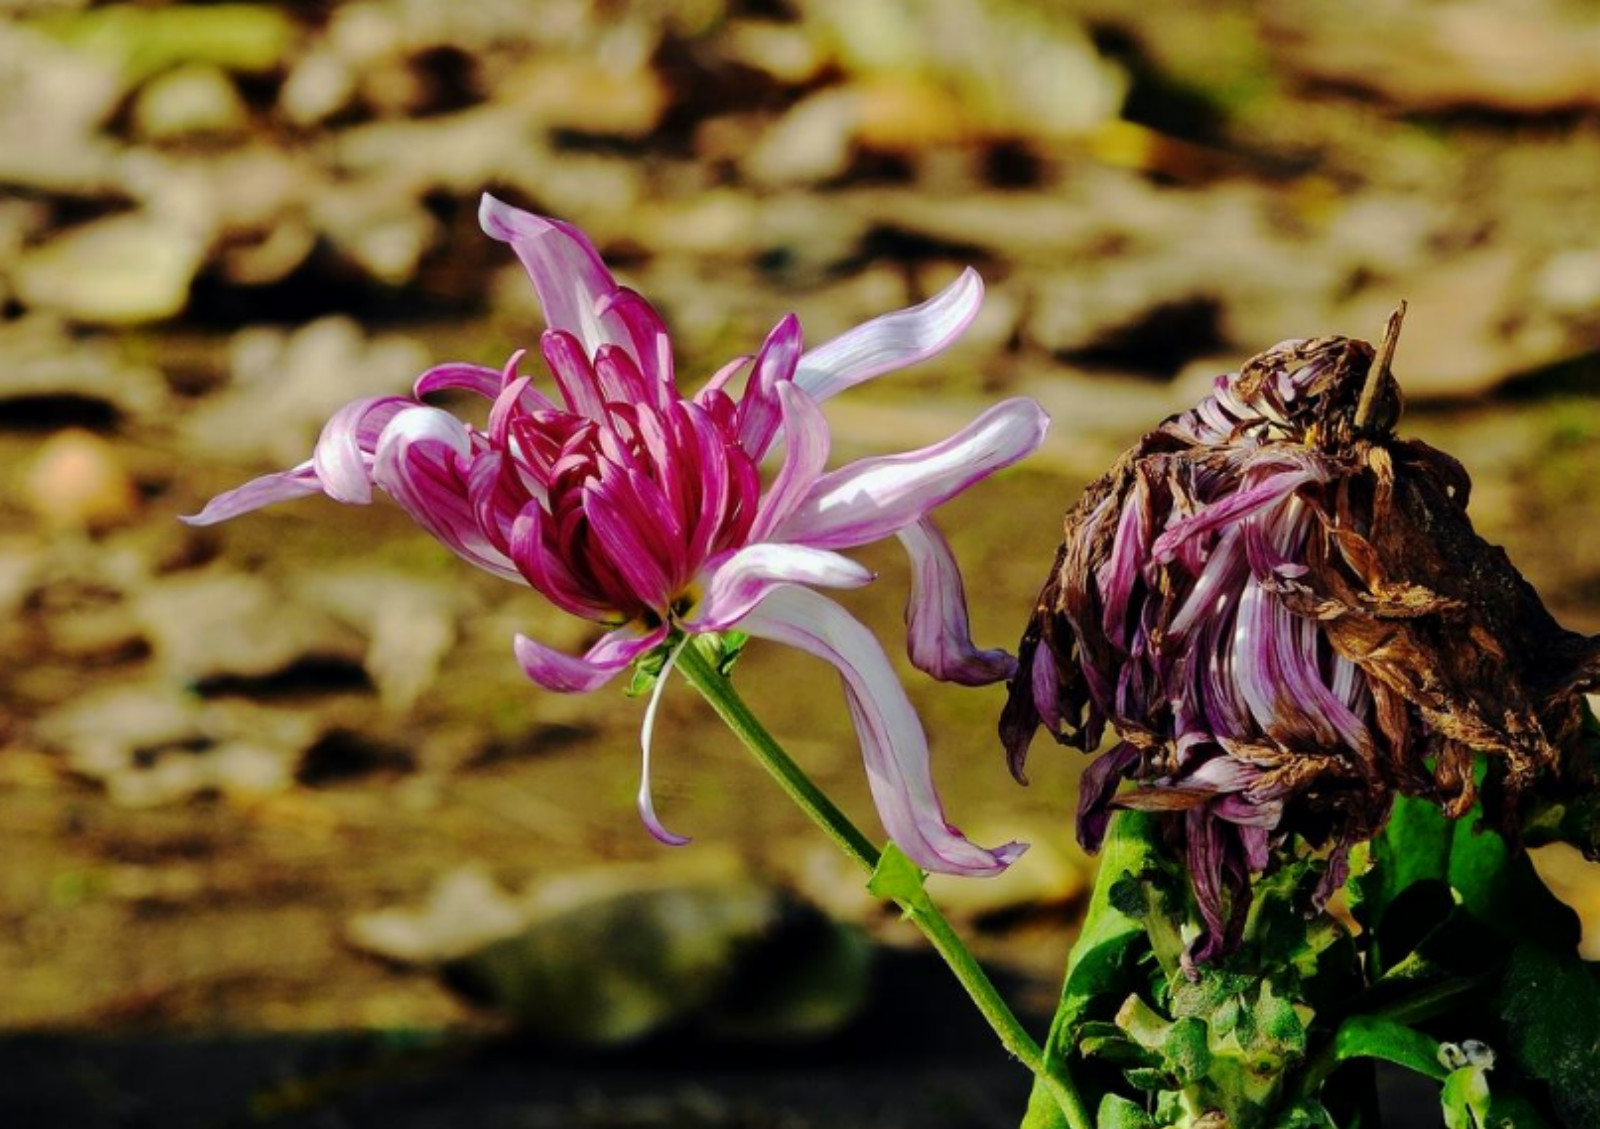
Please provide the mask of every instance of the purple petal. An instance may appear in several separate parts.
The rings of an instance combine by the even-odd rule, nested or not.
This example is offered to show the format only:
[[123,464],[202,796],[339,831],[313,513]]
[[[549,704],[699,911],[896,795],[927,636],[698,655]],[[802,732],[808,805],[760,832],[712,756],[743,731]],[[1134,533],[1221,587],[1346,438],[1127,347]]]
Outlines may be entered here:
[[480,224],[487,235],[509,244],[528,272],[544,312],[548,328],[567,332],[581,342],[584,355],[592,357],[602,344],[618,345],[628,351],[642,372],[655,381],[671,381],[671,369],[662,370],[666,336],[659,318],[643,298],[619,286],[588,239],[575,226],[516,209],[485,193],[480,206]]
[[829,662],[839,671],[862,748],[871,790],[886,832],[915,863],[930,871],[976,876],[998,875],[1020,855],[1026,845],[1013,842],[991,850],[979,847],[947,823],[932,778],[928,745],[920,722],[879,643],[866,628],[833,601],[802,587],[777,588],[740,623],[742,632],[797,647]]
[[870,583],[876,575],[855,561],[830,551],[776,543],[758,543],[738,550],[714,569],[705,583],[706,594],[690,623],[696,630],[721,631],[734,625],[774,589],[784,584],[800,584],[833,588],[855,588]]
[[739,408],[739,442],[752,459],[759,460],[765,454],[778,430],[780,419],[780,406],[777,395],[778,387],[793,380],[802,345],[802,332],[798,319],[790,313],[769,334],[757,358]]
[[1076,828],[1078,842],[1089,852],[1098,851],[1104,840],[1111,816],[1111,804],[1121,783],[1139,762],[1138,747],[1123,741],[1107,752],[1096,757],[1085,770],[1079,782]]
[[622,628],[604,635],[582,657],[567,655],[519,633],[514,640],[514,653],[528,678],[547,690],[563,693],[583,693],[598,689],[666,638],[667,628],[663,626],[645,635],[639,635],[629,628]]
[[197,514],[182,516],[180,520],[192,526],[209,526],[275,503],[322,493],[322,486],[309,460],[291,470],[262,476],[213,498]]
[[912,563],[911,590],[906,611],[908,655],[914,665],[938,680],[977,687],[1008,680],[1016,674],[1016,659],[1004,650],[978,650],[971,639],[967,603],[959,567],[945,538],[929,518],[925,518],[901,530],[897,535]]
[[1173,560],[1181,545],[1204,533],[1229,525],[1266,506],[1274,504],[1302,485],[1315,480],[1317,476],[1312,470],[1295,470],[1272,475],[1255,487],[1238,491],[1222,500],[1207,506],[1191,516],[1174,522],[1154,542],[1152,553],[1155,560],[1164,563]]
[[340,408],[325,424],[315,448],[312,461],[325,492],[333,499],[349,504],[369,504],[372,499],[371,461],[375,448],[384,428],[402,411],[415,405],[408,398],[388,396],[359,400]]
[[803,355],[794,376],[795,382],[819,402],[879,375],[915,364],[943,350],[963,332],[979,309],[983,296],[983,282],[976,272],[968,267],[950,286],[920,305],[886,314],[853,329]]
[[414,394],[419,399],[434,392],[445,391],[467,391],[492,399],[498,395],[502,386],[501,371],[483,366],[454,362],[434,366],[422,374],[414,384]]
[[784,444],[783,464],[766,495],[761,499],[758,514],[750,535],[753,540],[766,540],[771,530],[783,523],[815,485],[823,472],[830,452],[831,435],[826,419],[814,400],[791,382],[785,382],[777,386],[777,397],[781,409]]
[[790,516],[774,531],[773,538],[829,548],[843,548],[879,540],[917,521],[934,508],[998,470],[1015,463],[1038,447],[1048,425],[1048,417],[1034,400],[1019,397],[994,406],[960,432],[937,445],[898,455],[863,459],[822,477]]
[[521,580],[518,570],[479,528],[462,464],[472,452],[470,431],[459,420],[444,411],[428,407],[411,407],[398,414],[385,430],[379,442],[373,468],[373,481],[387,492],[423,528],[470,563],[507,579]]

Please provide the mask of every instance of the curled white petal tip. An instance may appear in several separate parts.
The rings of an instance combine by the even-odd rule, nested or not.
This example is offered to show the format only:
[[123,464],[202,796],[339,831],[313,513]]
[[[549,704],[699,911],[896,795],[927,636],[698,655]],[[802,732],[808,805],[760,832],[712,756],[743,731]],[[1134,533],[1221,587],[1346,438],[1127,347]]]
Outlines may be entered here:
[[637,800],[640,816],[649,833],[661,843],[671,846],[683,846],[692,841],[687,837],[678,835],[665,828],[655,811],[651,785],[651,759],[655,722],[659,705],[668,681],[683,647],[691,642],[686,636],[670,654],[657,678],[641,727],[641,777]]
[[792,586],[776,589],[739,626],[747,634],[797,647],[829,662],[841,675],[861,746],[871,792],[886,831],[913,862],[932,872],[979,877],[1001,873],[1020,855],[1025,845],[1015,842],[990,850],[973,843],[947,821],[932,777],[929,749],[921,723],[889,661],[872,633],[839,605],[810,589]]
[[706,595],[694,621],[697,630],[720,631],[733,626],[773,591],[782,586],[799,584],[840,589],[863,587],[876,579],[876,574],[858,562],[833,552],[804,546],[772,543],[758,543],[739,550],[710,572],[705,582]]
[[502,242],[533,235],[550,226],[542,218],[506,203],[486,191],[481,195],[478,216],[480,227],[490,237]]

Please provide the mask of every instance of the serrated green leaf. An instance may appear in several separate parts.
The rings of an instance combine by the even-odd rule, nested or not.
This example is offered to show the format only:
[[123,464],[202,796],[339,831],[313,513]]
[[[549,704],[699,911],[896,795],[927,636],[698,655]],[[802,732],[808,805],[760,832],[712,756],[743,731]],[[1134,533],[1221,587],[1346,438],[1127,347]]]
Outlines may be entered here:
[[1197,1017],[1184,1017],[1172,1024],[1161,1046],[1161,1052],[1168,1070],[1177,1078],[1181,1085],[1188,1085],[1205,1077],[1210,1069],[1211,1055],[1207,1024]]
[[1596,969],[1572,955],[1558,954],[1531,943],[1517,947],[1510,960],[1497,1002],[1506,1025],[1511,1058],[1528,1075],[1549,1084],[1552,1105],[1568,1126],[1600,1126],[1600,985],[1596,981]]
[[1156,1124],[1140,1105],[1118,1095],[1108,1094],[1101,1101],[1096,1117],[1096,1129],[1156,1129]]
[[868,891],[877,897],[898,902],[909,909],[931,908],[931,901],[924,887],[925,873],[891,841],[885,848],[867,884]]
[[1172,1079],[1160,1068],[1135,1068],[1125,1071],[1125,1077],[1130,1085],[1137,1089],[1145,1091],[1159,1091],[1172,1089]]
[[1335,1056],[1341,1062],[1356,1058],[1380,1059],[1442,1082],[1449,1073],[1439,1061],[1440,1044],[1436,1039],[1401,1023],[1369,1015],[1358,1015],[1347,1019],[1339,1028],[1335,1036]]

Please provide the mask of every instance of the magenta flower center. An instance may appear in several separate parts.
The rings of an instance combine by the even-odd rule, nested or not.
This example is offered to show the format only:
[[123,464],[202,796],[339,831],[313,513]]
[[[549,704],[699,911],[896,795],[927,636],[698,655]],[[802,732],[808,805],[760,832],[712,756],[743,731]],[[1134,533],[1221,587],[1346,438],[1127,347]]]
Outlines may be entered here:
[[501,419],[491,420],[489,442],[515,472],[510,484],[502,470],[500,486],[520,486],[524,505],[537,504],[544,512],[536,545],[514,545],[511,554],[534,587],[556,603],[596,618],[641,620],[652,626],[688,611],[694,599],[693,582],[709,558],[746,543],[761,491],[757,467],[737,441],[737,406],[722,392],[708,393],[703,404],[685,400],[670,388],[660,404],[606,400],[595,407],[595,417],[551,407],[526,411],[514,385],[501,398],[514,401]]

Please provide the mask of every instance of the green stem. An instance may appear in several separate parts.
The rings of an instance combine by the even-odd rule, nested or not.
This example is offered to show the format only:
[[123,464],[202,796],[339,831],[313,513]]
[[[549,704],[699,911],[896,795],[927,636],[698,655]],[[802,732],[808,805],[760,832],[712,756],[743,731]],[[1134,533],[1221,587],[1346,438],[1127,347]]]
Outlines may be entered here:
[[[797,765],[756,718],[728,680],[694,640],[680,651],[676,665],[781,787],[828,836],[870,876],[877,868],[881,852]],[[896,904],[919,929],[949,967],[1010,1054],[1037,1076],[1061,1107],[1071,1129],[1092,1129],[1092,1121],[1080,1097],[1066,1081],[1047,1072],[1042,1050],[1023,1027],[945,917],[925,898],[918,904],[896,899]]]

